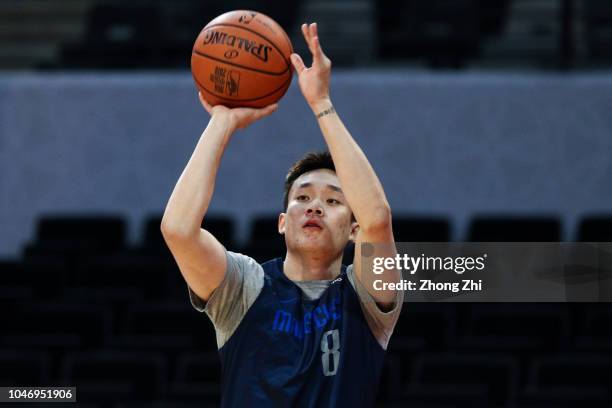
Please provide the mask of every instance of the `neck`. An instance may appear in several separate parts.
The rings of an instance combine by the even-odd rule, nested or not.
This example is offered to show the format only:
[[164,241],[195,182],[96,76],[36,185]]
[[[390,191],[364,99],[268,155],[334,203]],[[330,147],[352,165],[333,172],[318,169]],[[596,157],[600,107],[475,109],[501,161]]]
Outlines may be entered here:
[[284,273],[290,280],[295,281],[320,280],[333,280],[340,274],[341,268],[342,256],[332,259],[315,255],[301,253],[297,254],[287,251],[283,265]]

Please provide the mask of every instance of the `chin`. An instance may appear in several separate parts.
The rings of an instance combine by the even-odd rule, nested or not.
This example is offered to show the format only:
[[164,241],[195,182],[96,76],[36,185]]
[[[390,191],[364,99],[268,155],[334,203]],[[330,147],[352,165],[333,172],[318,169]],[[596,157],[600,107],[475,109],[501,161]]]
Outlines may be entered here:
[[332,247],[331,243],[323,240],[315,239],[306,239],[296,242],[295,249],[301,252],[330,252],[330,248]]
[[335,259],[339,256],[341,257],[343,254],[343,250],[340,250],[332,245],[331,243],[323,244],[317,244],[311,243],[307,245],[301,245],[297,247],[297,250],[302,253],[306,253],[311,255],[315,255],[319,258],[331,259]]
[[328,250],[330,246],[323,243],[318,242],[314,242],[310,241],[312,242],[306,242],[302,243],[297,246],[299,250],[304,251],[321,251]]

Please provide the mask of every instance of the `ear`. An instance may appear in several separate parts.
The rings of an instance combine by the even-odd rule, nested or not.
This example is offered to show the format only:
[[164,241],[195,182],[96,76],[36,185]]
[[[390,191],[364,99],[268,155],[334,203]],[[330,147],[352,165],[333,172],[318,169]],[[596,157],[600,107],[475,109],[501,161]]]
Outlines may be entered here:
[[359,227],[360,229],[358,222],[354,221],[351,224],[351,228],[349,238],[350,241],[355,242],[356,242],[359,231]]
[[286,218],[286,214],[285,213],[281,213],[279,214],[278,223],[278,230],[279,234],[284,235],[285,233],[285,229],[286,225],[285,224]]

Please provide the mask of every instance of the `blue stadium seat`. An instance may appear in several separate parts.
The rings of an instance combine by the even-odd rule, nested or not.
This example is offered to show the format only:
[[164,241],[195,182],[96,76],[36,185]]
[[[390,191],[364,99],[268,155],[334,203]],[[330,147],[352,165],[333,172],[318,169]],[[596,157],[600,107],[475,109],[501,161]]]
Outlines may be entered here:
[[167,365],[165,357],[159,353],[148,352],[96,350],[92,351],[68,353],[63,359],[60,371],[61,382],[68,384],[72,384],[77,387],[82,401],[110,402],[148,400],[154,399],[165,391],[167,372]]
[[445,353],[425,353],[418,356],[413,365],[412,384],[427,384],[451,386],[469,386],[484,387],[488,396],[489,405],[500,405],[513,400],[516,395],[519,378],[518,363],[512,356],[494,353],[464,353],[460,354],[447,352]]
[[606,353],[585,353],[576,352],[572,353],[568,353],[545,355],[536,358],[531,365],[528,377],[528,383],[538,387],[556,387],[567,386],[568,388],[582,386],[580,387],[597,386],[608,387],[612,386],[612,378],[609,374],[612,370],[612,356]]
[[585,217],[579,222],[577,241],[586,242],[612,242],[612,215],[594,215],[592,216]]
[[612,352],[612,325],[609,323],[612,322],[612,306],[608,303],[593,303],[586,306],[582,319],[577,326],[575,330],[576,334],[576,348],[582,350],[603,351]]
[[502,216],[486,216],[475,217],[469,226],[468,241],[475,242],[556,242],[561,241],[561,225],[559,219],[554,217],[519,216],[511,215]]
[[402,383],[401,376],[402,368],[401,363],[402,365],[401,351],[392,351],[388,349],[384,362],[380,381],[378,387],[378,391],[377,402],[380,403],[396,400],[401,393]]
[[162,350],[166,349],[183,350],[195,349],[217,351],[214,329],[207,316],[196,311],[191,307],[185,289],[185,299],[181,302],[146,303],[130,305],[117,318],[117,331],[112,340],[112,345],[119,347],[141,347],[156,348]]
[[165,292],[169,277],[175,275],[175,264],[168,262],[164,262],[155,257],[141,254],[120,253],[111,255],[93,255],[79,259],[74,263],[74,275],[71,281],[72,286],[99,288],[117,288],[143,290],[146,296],[154,297],[160,296]]
[[97,304],[103,304],[108,305],[112,308],[123,308],[126,304],[135,303],[141,303],[145,301],[144,289],[136,288],[114,288],[102,287],[80,286],[66,286],[61,289],[60,298],[64,301],[69,303],[90,302]]
[[546,355],[536,358],[530,367],[527,379],[527,384],[521,398],[522,401],[555,404],[559,406],[581,406],[598,407],[609,406],[612,401],[610,393],[612,382],[609,375],[612,370],[612,357],[607,353],[603,354],[591,353],[575,353],[558,354]]
[[1,386],[22,386],[26,385],[35,386],[45,386],[50,385],[51,359],[49,355],[45,352],[37,351],[26,351],[18,349],[6,349],[0,349],[0,365],[2,373],[0,375],[3,381]]
[[278,215],[272,215],[270,216],[263,216],[255,218],[253,221],[249,240],[245,248],[241,251],[259,262],[263,262],[278,257],[284,257],[286,250],[284,237],[278,233]]
[[390,0],[376,1],[376,14],[378,33],[378,44],[379,56],[384,59],[426,58],[430,65],[437,67],[461,67],[466,63],[467,59],[476,55],[480,45],[481,33],[477,1],[473,0],[438,0],[425,2],[416,0],[404,1]]
[[5,262],[0,264],[0,286],[5,287],[12,287],[30,291],[37,298],[46,299],[57,297],[60,290],[67,282],[70,271],[70,263],[65,257],[56,255],[35,255],[23,258],[20,262]]
[[405,303],[394,332],[393,338],[390,343],[390,347],[396,347],[395,340],[404,339],[408,340],[406,344],[410,344],[419,349],[424,348],[428,350],[439,350],[445,348],[454,341],[456,335],[457,315],[456,305],[447,303]]
[[7,302],[20,301],[28,300],[34,298],[34,292],[31,287],[19,286],[0,286],[0,305],[1,305]]
[[488,303],[484,304],[472,304],[469,310],[463,334],[459,336],[455,344],[458,349],[469,350],[508,351],[506,352],[563,350],[569,348],[570,319],[568,310],[555,304],[532,304],[528,303],[494,304]]
[[138,401],[121,402],[114,404],[113,408],[165,408],[169,407],[176,408],[217,408],[220,404],[217,402],[208,402],[201,399],[191,402],[187,402],[180,399],[172,399],[160,398],[160,399],[153,401],[138,402]]
[[407,384],[402,387],[401,403],[402,404],[392,404],[386,406],[397,407],[442,408],[465,408],[486,407],[491,406],[488,401],[488,391],[485,385],[462,384],[458,385],[450,384]]
[[0,305],[17,300],[24,300],[34,298],[34,291],[33,284],[37,283],[32,273],[27,274],[20,261],[7,260],[0,261]]
[[3,334],[0,338],[0,345],[12,347],[28,347],[42,349],[48,348],[73,349],[86,346],[90,347],[103,344],[110,333],[112,322],[111,312],[103,305],[81,304],[45,303],[25,303],[13,304],[10,310],[3,310],[0,319],[3,329]]
[[220,360],[217,352],[185,352],[179,355],[177,359],[173,382],[169,386],[167,396],[169,399],[182,400],[197,400],[202,402],[215,403],[218,405],[220,400],[220,379],[221,373]]
[[525,408],[573,408],[577,407],[602,408],[610,408],[609,392],[607,388],[595,387],[556,387],[548,389],[539,389],[532,387],[526,387],[521,394],[517,401],[516,405],[510,407]]
[[612,60],[612,35],[610,32],[610,26],[612,23],[612,7],[609,1],[605,0],[589,0],[584,2],[582,15],[584,23],[585,38],[588,51],[591,58],[602,60]]
[[450,224],[448,219],[439,217],[422,217],[399,215],[393,214],[393,231],[396,242],[446,242],[450,241]]
[[25,247],[25,257],[36,254],[82,255],[89,253],[109,253],[121,251],[125,246],[125,234],[126,228],[124,219],[120,216],[108,215],[74,216],[46,215],[39,219],[35,241]]
[[400,361],[400,380],[402,384],[406,383],[410,377],[410,369],[416,357],[426,351],[438,351],[447,350],[455,340],[457,328],[457,305],[448,303],[405,303],[403,308],[388,347],[388,351],[397,355]]
[[80,68],[132,68],[153,67],[159,64],[161,52],[162,19],[158,8],[153,5],[140,4],[134,5],[111,4],[97,4],[92,8],[87,23],[85,36],[82,42],[65,45],[62,50],[62,63],[63,67]]
[[187,383],[210,382],[219,381],[221,372],[220,360],[217,350],[205,352],[186,352],[181,354],[177,360],[175,375],[175,379],[180,382]]

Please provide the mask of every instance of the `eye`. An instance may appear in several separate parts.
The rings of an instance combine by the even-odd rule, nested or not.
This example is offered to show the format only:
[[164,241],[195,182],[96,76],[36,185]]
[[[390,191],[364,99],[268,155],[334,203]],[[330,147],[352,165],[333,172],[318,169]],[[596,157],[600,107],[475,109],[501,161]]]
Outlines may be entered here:
[[296,197],[296,200],[299,201],[304,201],[308,200],[308,196],[306,195],[300,195]]
[[335,204],[333,205],[340,204],[340,201],[336,200],[337,199],[329,198],[331,199],[327,199],[327,203],[330,204]]

